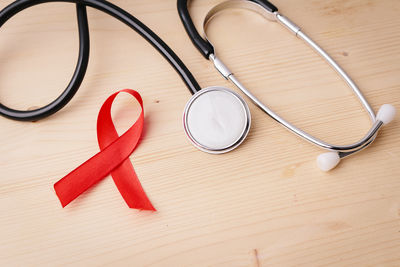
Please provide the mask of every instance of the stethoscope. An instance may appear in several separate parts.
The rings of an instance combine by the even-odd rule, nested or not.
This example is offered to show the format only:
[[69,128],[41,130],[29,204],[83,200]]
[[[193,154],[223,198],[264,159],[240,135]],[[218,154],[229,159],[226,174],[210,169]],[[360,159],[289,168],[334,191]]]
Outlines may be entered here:
[[[308,36],[299,27],[286,17],[279,13],[277,8],[272,4],[265,0],[231,0],[218,4],[209,11],[204,20],[203,24],[204,38],[202,38],[196,29],[189,14],[187,0],[178,0],[178,11],[186,31],[193,43],[204,57],[212,61],[215,67],[225,79],[230,80],[233,84],[256,104],[261,110],[295,134],[308,141],[324,149],[330,151],[322,154],[317,157],[317,164],[321,170],[327,171],[333,168],[339,163],[340,159],[346,157],[362,150],[372,143],[376,137],[377,133],[382,126],[388,123],[394,118],[396,111],[392,105],[388,104],[383,104],[376,115],[366,99],[352,79],[348,75],[329,55]],[[281,117],[265,105],[242,84],[239,81],[223,62],[217,57],[213,46],[208,39],[206,35],[207,27],[210,21],[220,12],[230,8],[243,8],[254,11],[260,14],[268,20],[277,22],[285,27],[297,37],[303,40],[329,64],[343,79],[353,91],[369,115],[372,122],[371,128],[362,139],[355,143],[342,146],[329,144],[317,138],[298,128]]]
[[[43,3],[54,2],[65,2],[76,3],[80,45],[78,59],[75,71],[68,86],[59,97],[47,105],[38,109],[25,111],[12,109],[0,103],[0,114],[11,119],[23,121],[37,121],[53,114],[65,106],[72,98],[77,91],[85,75],[88,64],[90,42],[86,6],[90,6],[113,16],[133,29],[157,49],[174,68],[181,77],[185,84],[193,95],[185,107],[183,118],[185,131],[190,141],[198,148],[207,152],[216,154],[228,152],[241,144],[248,134],[251,123],[251,116],[248,106],[241,96],[227,88],[215,86],[202,89],[188,69],[175,53],[152,31],[145,25],[126,11],[104,0],[17,0],[5,8],[0,13],[0,27],[13,16],[27,8]],[[210,19],[223,8],[245,4],[247,8],[254,9],[275,19],[290,29],[298,36],[306,41],[334,67],[350,86],[360,99],[374,123],[371,129],[361,141],[348,146],[336,146],[328,144],[302,131],[281,118],[264,105],[244,87],[215,55],[212,45],[206,40],[200,37],[192,22],[187,9],[187,1],[178,1],[179,12],[186,29],[195,44],[205,57],[211,59],[216,67],[226,79],[231,80],[236,85],[262,109],[273,118],[298,135],[315,144],[334,152],[323,154],[318,159],[320,167],[326,170],[335,166],[340,159],[364,148],[373,141],[379,128],[390,121],[394,117],[395,109],[390,105],[383,105],[376,118],[372,109],[356,86],[343,70],[320,48],[305,35],[289,20],[278,13],[276,8],[268,2],[259,0],[251,2],[247,1],[231,1],[220,4],[211,10],[205,21],[205,28]]]

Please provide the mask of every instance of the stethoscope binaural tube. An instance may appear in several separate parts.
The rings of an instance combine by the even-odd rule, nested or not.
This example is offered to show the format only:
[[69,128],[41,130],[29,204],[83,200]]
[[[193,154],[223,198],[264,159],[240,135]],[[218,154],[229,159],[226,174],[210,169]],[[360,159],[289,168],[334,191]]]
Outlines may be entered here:
[[201,90],[201,88],[191,73],[175,53],[153,32],[145,25],[126,11],[104,0],[17,0],[0,11],[0,27],[9,19],[25,9],[39,4],[53,2],[65,2],[76,3],[79,34],[79,57],[73,77],[65,90],[56,100],[45,106],[34,110],[24,111],[11,109],[0,103],[0,114],[10,119],[25,121],[37,121],[53,114],[65,106],[72,98],[79,88],[85,75],[88,63],[90,46],[88,23],[86,11],[86,6],[90,6],[106,13],[116,18],[137,32],[160,52],[164,57],[175,69],[193,95],[186,106],[183,121],[185,132],[193,145],[202,150],[214,154],[225,153],[239,146],[244,140],[249,132],[251,121],[250,111],[245,101],[237,94],[231,90],[223,87],[211,87]]
[[[327,171],[333,168],[339,163],[340,159],[346,157],[363,149],[373,142],[381,126],[388,123],[394,118],[396,111],[392,105],[386,104],[382,106],[376,117],[372,108],[355,83],[339,65],[320,47],[295,24],[286,17],[279,13],[277,8],[267,0],[232,0],[223,2],[216,5],[209,11],[204,20],[203,26],[205,38],[202,38],[196,29],[189,14],[187,0],[177,0],[178,11],[186,31],[195,46],[205,58],[211,60],[216,68],[225,79],[229,80],[258,106],[261,110],[295,134],[312,143],[331,152],[321,154],[317,159],[317,163],[321,170]],[[333,145],[325,142],[311,135],[296,127],[281,117],[265,105],[243,85],[220,59],[216,56],[215,49],[206,36],[206,31],[208,23],[216,14],[228,8],[243,8],[257,12],[270,21],[275,21],[282,25],[295,35],[306,43],[326,61],[342,78],[353,91],[371,118],[372,126],[362,139],[355,143],[343,146]]]

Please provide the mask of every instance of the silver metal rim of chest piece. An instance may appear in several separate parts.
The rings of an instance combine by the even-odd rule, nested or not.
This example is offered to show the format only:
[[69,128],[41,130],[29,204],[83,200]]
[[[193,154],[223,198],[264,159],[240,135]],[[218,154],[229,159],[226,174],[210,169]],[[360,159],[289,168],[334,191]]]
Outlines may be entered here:
[[[213,154],[220,154],[228,152],[236,148],[244,141],[248,134],[251,126],[251,116],[249,108],[247,104],[241,96],[235,92],[225,87],[214,86],[212,87],[208,87],[199,91],[190,98],[185,107],[183,115],[183,124],[186,135],[192,144],[197,148],[202,151]],[[225,98],[225,101],[231,99],[240,104],[241,108],[241,117],[240,121],[241,133],[231,139],[227,145],[221,145],[219,144],[212,146],[201,141],[195,137],[194,129],[191,129],[191,125],[194,121],[190,122],[191,118],[190,113],[193,106],[202,98],[213,92],[222,92],[228,94],[228,97]],[[206,116],[206,110],[203,111],[204,116]],[[219,106],[220,108],[224,108],[224,106]]]

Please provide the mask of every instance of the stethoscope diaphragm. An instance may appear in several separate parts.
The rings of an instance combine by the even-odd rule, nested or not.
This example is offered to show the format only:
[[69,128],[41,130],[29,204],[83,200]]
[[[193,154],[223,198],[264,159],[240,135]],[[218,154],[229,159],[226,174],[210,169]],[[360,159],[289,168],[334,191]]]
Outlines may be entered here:
[[224,153],[232,150],[241,144],[246,137],[249,131],[251,123],[251,118],[250,111],[247,104],[240,95],[229,89],[222,87],[208,87],[194,94],[188,102],[184,110],[183,123],[186,134],[188,138],[194,146],[203,151],[214,154]]

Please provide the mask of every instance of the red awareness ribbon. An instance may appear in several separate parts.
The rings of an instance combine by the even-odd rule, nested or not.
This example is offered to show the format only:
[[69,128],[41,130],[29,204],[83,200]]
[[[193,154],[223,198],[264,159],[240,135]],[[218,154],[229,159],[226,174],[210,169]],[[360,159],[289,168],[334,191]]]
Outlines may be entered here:
[[[100,152],[95,155],[70,173],[57,182],[54,186],[55,191],[63,207],[64,207],[92,186],[110,174],[123,198],[130,208],[155,211],[155,209],[146,195],[134,170],[129,157],[137,146],[143,130],[144,120],[143,102],[139,93],[130,89],[126,89],[117,92],[110,96],[104,103],[99,112],[97,123],[97,134]],[[138,101],[141,106],[141,113],[137,120],[123,135],[119,136],[116,130],[111,117],[111,106],[116,96],[122,92],[129,93]]]

